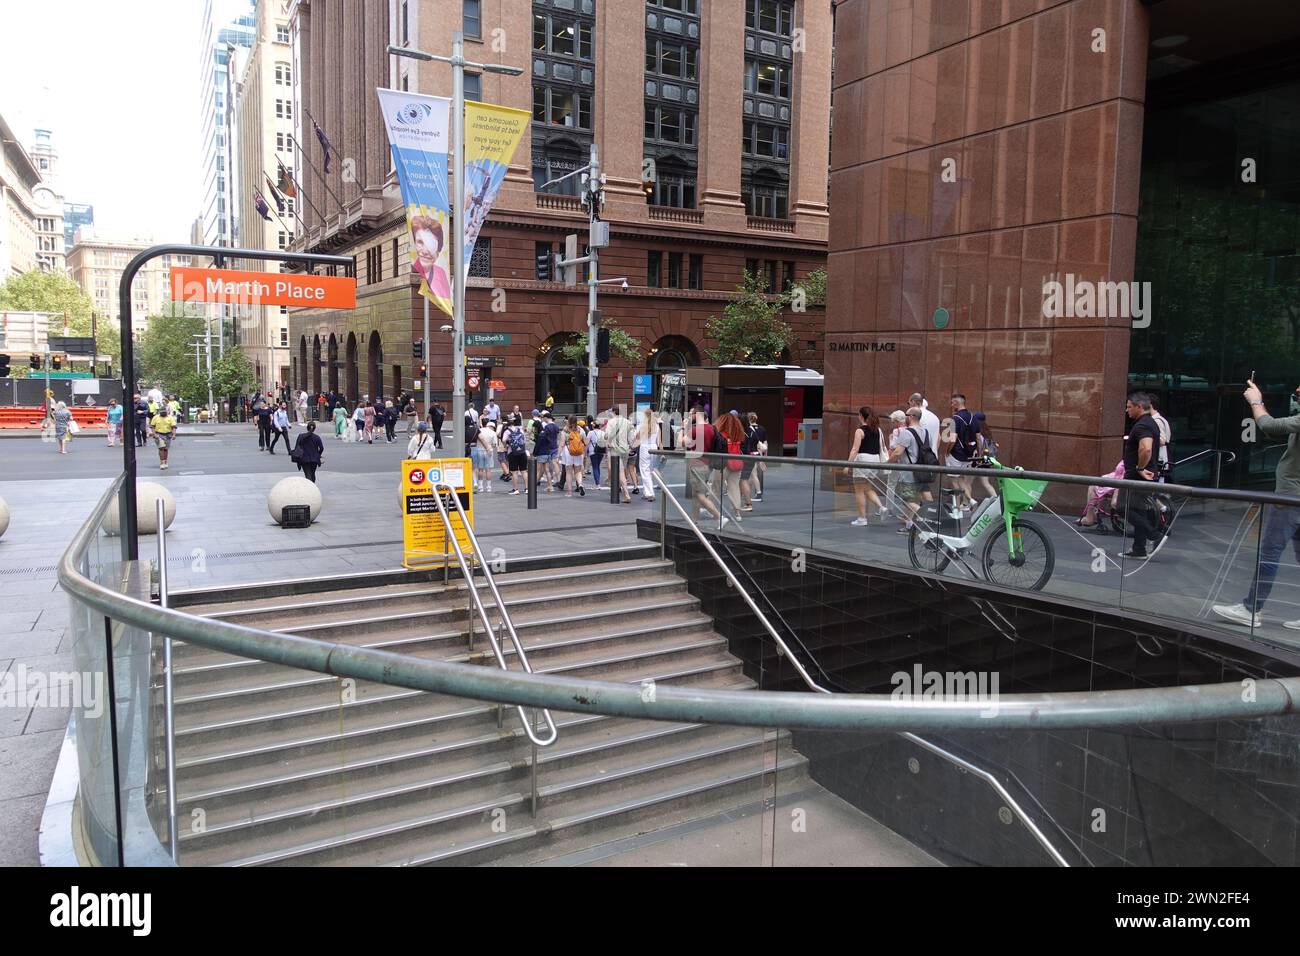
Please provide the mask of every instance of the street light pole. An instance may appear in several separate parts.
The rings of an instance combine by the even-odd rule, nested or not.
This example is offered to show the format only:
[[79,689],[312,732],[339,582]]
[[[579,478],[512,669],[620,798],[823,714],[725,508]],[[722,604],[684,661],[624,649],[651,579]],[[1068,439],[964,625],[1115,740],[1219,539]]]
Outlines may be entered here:
[[597,360],[598,328],[598,253],[594,234],[600,211],[599,206],[601,189],[600,170],[597,146],[593,141],[590,147],[590,157],[588,177],[589,231],[590,257],[588,287],[589,292],[588,333],[588,368],[587,421],[593,421],[598,412],[598,377],[599,369]]
[[[523,73],[522,68],[465,60],[463,53],[463,34],[458,31],[452,34],[452,57],[446,57],[411,48],[389,44],[387,50],[390,55],[451,64],[453,72],[453,93],[450,119],[452,144],[452,227],[451,231],[453,284],[453,336],[452,387],[453,448],[463,450],[465,441],[465,335],[464,324],[465,280],[463,228],[464,194],[464,71],[467,66],[482,72],[517,76]],[[429,341],[428,302],[425,306],[425,366],[430,362]],[[426,415],[430,396],[429,387],[426,383]]]
[[464,218],[464,77],[463,34],[458,31],[453,33],[453,50],[451,59],[453,70],[453,93],[451,122],[453,191],[452,198],[453,229],[452,236],[453,298],[453,448],[458,456],[465,448],[465,383],[466,370],[464,336],[465,324]]

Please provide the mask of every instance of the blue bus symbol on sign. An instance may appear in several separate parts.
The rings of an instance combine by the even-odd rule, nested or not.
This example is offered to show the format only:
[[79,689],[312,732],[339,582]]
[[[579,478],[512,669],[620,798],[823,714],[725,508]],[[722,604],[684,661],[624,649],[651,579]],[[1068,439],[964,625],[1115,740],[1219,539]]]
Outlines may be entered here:
[[648,374],[639,374],[634,376],[634,392],[638,395],[649,395],[653,393],[653,376]]

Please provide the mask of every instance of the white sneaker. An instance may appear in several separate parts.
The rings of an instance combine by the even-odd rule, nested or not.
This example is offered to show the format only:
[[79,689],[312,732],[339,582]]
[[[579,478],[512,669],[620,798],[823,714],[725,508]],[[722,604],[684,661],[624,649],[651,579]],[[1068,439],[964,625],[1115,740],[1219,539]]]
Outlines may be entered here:
[[869,523],[866,518],[856,518],[850,523],[854,526],[867,526]]
[[[1234,605],[1213,605],[1212,610],[1221,617],[1230,621],[1252,627],[1260,627],[1262,623],[1262,616],[1257,612],[1252,614],[1243,604],[1239,603]],[[1295,625],[1296,629],[1300,629],[1300,621],[1287,623],[1287,626]]]
[[1285,621],[1282,625],[1286,628],[1294,630],[1300,630],[1300,620]]

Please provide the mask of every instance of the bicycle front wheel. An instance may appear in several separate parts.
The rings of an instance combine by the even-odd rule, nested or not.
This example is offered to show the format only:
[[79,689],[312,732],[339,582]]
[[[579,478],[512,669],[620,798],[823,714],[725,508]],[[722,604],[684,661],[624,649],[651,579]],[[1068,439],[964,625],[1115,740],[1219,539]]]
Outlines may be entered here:
[[908,537],[908,552],[913,567],[919,570],[937,574],[942,572],[950,562],[949,554],[937,534],[926,540],[921,539],[919,528],[914,525]]
[[[1051,577],[1054,567],[1054,548],[1044,532],[1032,522],[1020,519],[1012,519],[1012,541],[1008,542],[1005,525],[1000,525],[990,534],[983,551],[983,565],[986,578],[992,583],[1006,587],[1041,591]],[[1010,544],[1015,544],[1016,552],[1012,553]]]

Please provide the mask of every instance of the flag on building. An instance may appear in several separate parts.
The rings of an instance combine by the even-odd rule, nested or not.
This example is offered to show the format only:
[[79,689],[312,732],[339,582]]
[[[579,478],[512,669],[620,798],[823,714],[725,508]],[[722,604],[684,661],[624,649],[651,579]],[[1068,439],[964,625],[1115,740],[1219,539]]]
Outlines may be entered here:
[[531,115],[529,111],[470,101],[465,102],[465,198],[466,214],[458,225],[464,250],[463,267],[467,277],[476,241],[505,176],[509,164],[528,126]]
[[324,152],[323,170],[328,175],[330,168],[330,154],[332,147],[325,133],[317,123],[313,120],[312,125],[316,136]]
[[270,209],[259,189],[254,189],[254,199],[255,209],[264,220],[270,221]]
[[293,198],[297,198],[297,188],[292,176],[282,162],[281,163],[277,157],[278,171],[277,185],[280,192],[287,197]]
[[448,249],[452,240],[448,180],[448,160],[450,103],[449,99],[381,88],[377,90],[412,240],[412,271],[421,277],[420,292],[448,316],[453,312]]
[[283,197],[277,189],[275,185],[271,180],[268,174],[264,172],[264,176],[273,199],[275,200],[278,212],[282,215],[286,209],[285,201]]

